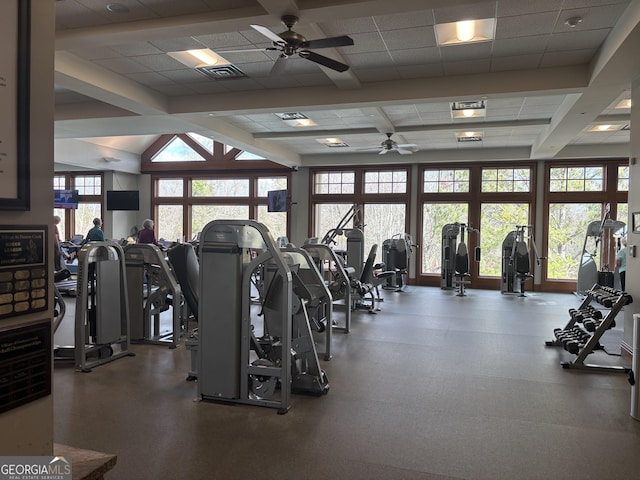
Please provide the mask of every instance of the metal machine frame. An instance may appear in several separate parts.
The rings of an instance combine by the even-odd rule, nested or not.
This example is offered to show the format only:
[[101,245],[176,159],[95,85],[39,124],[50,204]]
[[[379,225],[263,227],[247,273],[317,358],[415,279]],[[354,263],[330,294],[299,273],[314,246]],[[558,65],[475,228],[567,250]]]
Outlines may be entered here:
[[[333,298],[325,282],[309,252],[304,249],[295,247],[286,247],[280,249],[286,261],[291,262],[290,265],[299,265],[296,275],[304,282],[304,288],[302,292],[296,293],[295,276],[293,286],[294,292],[300,297],[302,293],[308,294],[308,298],[301,304],[300,313],[307,315],[307,321],[317,324],[316,328],[319,333],[325,332],[325,350],[323,354],[323,359],[328,362],[331,358],[331,349],[333,317]],[[310,308],[314,311],[309,312]]]
[[[291,390],[297,388],[319,395],[327,392],[329,387],[324,374],[319,367],[308,321],[293,321],[293,275],[286,261],[267,228],[260,223],[250,220],[214,220],[205,226],[200,236],[199,302],[198,363],[198,396],[207,399],[277,408],[279,413],[286,413],[290,407]],[[260,300],[258,307],[252,301],[252,294],[257,290]],[[256,275],[260,276],[259,283],[253,280]]]
[[408,233],[399,233],[384,241],[382,245],[382,261],[386,270],[395,272],[395,276],[390,276],[386,280],[382,288],[394,289],[398,292],[404,291],[407,283],[406,279],[410,267],[410,263],[413,256],[413,250],[415,246],[412,238]]
[[[442,231],[441,270],[440,287],[444,290],[458,289],[458,296],[465,296],[465,285],[469,283],[470,269],[467,245],[465,241],[465,233],[475,232],[478,236],[478,245],[480,242],[479,235],[480,231],[464,223],[455,222],[450,224],[444,224]],[[480,247],[476,246],[474,253],[474,258],[476,262],[480,262]]]
[[342,259],[337,256],[334,250],[325,244],[304,244],[301,248],[307,251],[313,259],[328,288],[332,295],[334,306],[340,301],[345,307],[345,321],[343,326],[337,324],[333,325],[333,329],[346,333],[350,333],[351,323],[351,289],[349,276],[345,270]]
[[[534,252],[537,265],[541,265],[541,261],[546,257],[540,257],[535,242],[533,235],[533,225],[516,225],[516,229],[508,233],[502,244],[501,294],[517,294],[522,297],[525,297],[525,281],[534,277],[531,271],[531,261],[529,247],[527,240],[529,240]],[[525,230],[528,230],[529,235],[525,235]]]
[[[136,355],[130,350],[130,320],[124,256],[123,249],[118,244],[110,242],[90,242],[83,247],[78,254],[77,292],[75,314],[75,366],[78,371],[89,372],[95,367],[123,357]],[[113,350],[114,346],[120,347],[118,351]]]
[[[610,271],[608,264],[603,262],[609,257],[612,238],[623,238],[626,234],[626,224],[621,221],[610,219],[610,204],[606,204],[604,214],[602,220],[589,223],[585,236],[580,263],[578,270],[576,293],[582,296],[590,289],[592,285],[601,283],[599,279],[599,273]],[[598,255],[598,249],[600,249],[600,253],[599,257],[601,265],[596,265],[595,259]],[[589,244],[593,242],[593,250],[589,249]]]
[[[182,306],[183,302],[181,288],[169,266],[164,253],[157,246],[150,244],[131,244],[124,247],[128,291],[129,309],[131,317],[131,334],[132,342],[141,342],[153,344],[167,345],[171,348],[175,348],[180,345],[182,330],[183,311]],[[160,327],[160,313],[172,307],[172,331],[162,333]]]

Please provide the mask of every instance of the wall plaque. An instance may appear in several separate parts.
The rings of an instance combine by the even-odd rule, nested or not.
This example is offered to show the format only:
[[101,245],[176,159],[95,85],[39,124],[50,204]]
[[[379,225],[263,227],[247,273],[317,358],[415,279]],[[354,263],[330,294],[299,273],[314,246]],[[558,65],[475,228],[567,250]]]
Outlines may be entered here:
[[47,226],[27,226],[5,227],[0,226],[0,319],[44,310],[48,309],[48,275],[46,259],[47,233]]

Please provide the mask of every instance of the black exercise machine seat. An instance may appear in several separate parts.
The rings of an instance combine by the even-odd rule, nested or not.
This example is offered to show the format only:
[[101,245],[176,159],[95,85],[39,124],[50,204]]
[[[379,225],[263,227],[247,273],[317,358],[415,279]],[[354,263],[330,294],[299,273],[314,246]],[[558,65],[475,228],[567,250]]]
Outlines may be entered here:
[[458,245],[455,258],[455,269],[458,274],[462,276],[466,276],[469,272],[469,263],[468,250],[466,244],[461,242]]
[[[396,273],[395,271],[380,271],[379,273],[375,273],[376,270],[384,269],[384,264],[374,264],[377,253],[378,246],[377,244],[373,244],[364,265],[360,278],[360,282],[366,293],[370,293],[375,304],[376,296],[379,298],[378,290],[378,286],[389,277],[395,277]],[[375,289],[376,295],[375,297],[373,292]]]
[[188,243],[180,243],[168,250],[167,255],[174,272],[177,280],[181,287],[182,293],[188,306],[196,320],[198,319],[198,308],[200,292],[199,291],[199,263],[193,246]]
[[530,259],[529,252],[527,246],[525,242],[518,242],[516,247],[515,256],[515,271],[521,276],[529,276],[530,268]]

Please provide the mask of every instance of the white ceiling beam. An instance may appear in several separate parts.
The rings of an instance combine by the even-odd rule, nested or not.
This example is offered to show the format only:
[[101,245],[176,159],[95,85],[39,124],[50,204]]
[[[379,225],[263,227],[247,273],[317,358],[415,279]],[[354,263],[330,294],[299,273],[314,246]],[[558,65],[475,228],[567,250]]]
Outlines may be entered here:
[[[420,163],[457,162],[468,162],[470,157],[477,161],[485,160],[490,161],[527,161],[530,157],[530,147],[514,147],[510,148],[485,148],[471,149],[467,148],[461,149],[418,151],[410,155],[401,155],[391,151],[384,156],[377,153],[359,153],[349,154],[349,164],[356,165],[384,165],[395,164]],[[302,166],[307,167],[344,165],[345,160],[343,156],[328,154],[311,154],[302,156]]]
[[563,94],[579,92],[587,86],[588,78],[587,66],[582,65],[534,70],[499,72],[483,74],[399,80],[363,84],[361,88],[353,90],[342,90],[329,86],[293,89],[289,88],[270,89],[267,95],[264,91],[228,92],[208,95],[176,97],[170,98],[170,112],[175,113],[213,112],[216,116],[237,115],[249,113],[269,113],[275,111],[332,110],[338,108],[357,108],[442,101],[448,101],[452,98],[474,98],[484,96],[491,98],[507,97],[514,94],[521,96]]
[[168,101],[166,96],[147,88],[127,78],[106,69],[90,63],[68,52],[55,52],[55,84],[86,96],[141,115],[154,115],[168,112]]

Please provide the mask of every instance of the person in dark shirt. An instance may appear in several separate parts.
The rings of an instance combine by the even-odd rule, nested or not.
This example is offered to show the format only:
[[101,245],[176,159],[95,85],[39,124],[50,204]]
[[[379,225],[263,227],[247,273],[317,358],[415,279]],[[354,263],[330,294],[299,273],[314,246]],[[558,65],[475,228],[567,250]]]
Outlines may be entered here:
[[104,234],[101,228],[102,222],[100,218],[94,218],[93,223],[94,227],[89,230],[85,238],[82,243],[83,245],[89,242],[96,241],[100,241],[104,242],[105,240]]
[[161,246],[156,240],[154,230],[154,223],[151,219],[147,219],[142,223],[143,229],[138,232],[138,243],[143,244],[152,244],[161,247]]

